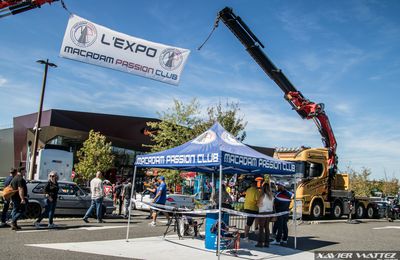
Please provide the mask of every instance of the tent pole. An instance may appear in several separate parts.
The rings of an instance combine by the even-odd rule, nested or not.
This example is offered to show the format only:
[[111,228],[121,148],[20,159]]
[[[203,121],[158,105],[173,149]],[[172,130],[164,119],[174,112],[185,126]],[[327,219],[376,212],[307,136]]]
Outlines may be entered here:
[[129,242],[129,238],[128,240],[129,235],[130,221],[131,217],[132,201],[133,196],[135,188],[135,180],[136,176],[137,166],[134,167],[134,173],[133,175],[132,186],[130,198],[130,201],[128,215],[129,213],[127,227],[126,242]]
[[294,236],[295,234],[294,243],[294,248],[297,249],[297,200],[296,196],[297,186],[297,180],[296,176],[297,174],[298,173],[294,174],[294,210],[295,208],[293,216],[294,218],[294,230],[295,228]]
[[215,174],[216,173],[212,172],[212,179],[211,177],[212,186],[211,184],[212,188],[211,186],[212,190],[210,191],[214,192],[217,190],[215,190],[216,188],[215,178]]
[[219,175],[219,199],[218,197],[219,203],[218,228],[217,248],[217,251],[218,259],[220,259],[220,253],[221,235],[221,224],[222,214],[221,210],[222,194],[222,164],[220,164]]

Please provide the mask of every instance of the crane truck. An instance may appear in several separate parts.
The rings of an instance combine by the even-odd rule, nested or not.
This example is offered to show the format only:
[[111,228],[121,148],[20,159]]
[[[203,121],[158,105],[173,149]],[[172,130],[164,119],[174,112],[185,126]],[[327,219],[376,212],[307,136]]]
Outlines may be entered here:
[[355,215],[359,218],[366,216],[371,218],[377,216],[377,205],[366,198],[357,198],[350,189],[349,174],[339,174],[337,170],[338,158],[336,152],[337,144],[335,136],[328,117],[324,109],[324,104],[310,101],[290,82],[281,69],[277,68],[274,64],[263,51],[264,46],[240,17],[234,14],[232,8],[226,7],[218,13],[214,28],[218,26],[220,19],[239,40],[244,46],[246,50],[262,69],[276,84],[283,92],[285,98],[302,119],[312,119],[317,127],[322,139],[324,146],[323,148],[317,148],[303,147],[296,149],[291,149],[285,148],[279,149],[275,149],[274,157],[280,159],[295,162],[297,166],[297,171],[301,176],[301,180],[296,190],[296,198],[302,202],[302,214],[307,215],[314,219],[318,219],[329,214],[336,218],[340,218],[344,214],[352,214],[351,208],[354,208]]

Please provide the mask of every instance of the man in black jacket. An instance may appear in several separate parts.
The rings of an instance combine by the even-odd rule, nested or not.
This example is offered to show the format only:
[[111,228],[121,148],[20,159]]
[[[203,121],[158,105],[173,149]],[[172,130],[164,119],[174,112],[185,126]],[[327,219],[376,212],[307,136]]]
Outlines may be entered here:
[[[276,213],[284,212],[288,212],[292,196],[290,192],[286,190],[283,184],[279,182],[276,183],[276,184],[278,188],[278,192],[275,197],[274,204]],[[285,245],[287,244],[288,236],[288,228],[287,224],[289,216],[289,213],[284,214],[277,217],[277,222],[276,222],[278,230],[276,238],[276,240],[270,243],[275,245],[279,244],[281,245]]]
[[26,182],[24,178],[25,172],[25,168],[20,168],[19,167],[18,172],[14,178],[12,180],[10,184],[14,190],[18,190],[11,198],[13,204],[11,229],[16,230],[21,229],[21,227],[17,225],[18,218],[19,219],[25,214],[28,202],[27,187]]

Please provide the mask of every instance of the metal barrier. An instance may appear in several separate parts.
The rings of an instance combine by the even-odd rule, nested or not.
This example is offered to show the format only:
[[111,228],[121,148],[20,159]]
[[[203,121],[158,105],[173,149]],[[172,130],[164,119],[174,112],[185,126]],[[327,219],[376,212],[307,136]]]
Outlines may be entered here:
[[[235,226],[240,230],[244,230],[246,223],[247,217],[242,216],[230,215],[229,220],[229,225],[231,226]],[[254,224],[250,227],[250,231],[254,231],[255,230],[255,226]]]

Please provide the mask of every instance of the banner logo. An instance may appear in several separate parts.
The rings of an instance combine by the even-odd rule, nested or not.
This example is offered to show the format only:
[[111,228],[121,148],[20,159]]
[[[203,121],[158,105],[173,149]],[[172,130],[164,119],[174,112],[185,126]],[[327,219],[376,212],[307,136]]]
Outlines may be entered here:
[[229,133],[225,131],[224,131],[221,136],[222,139],[227,143],[232,145],[236,145],[238,146],[240,145],[244,145],[240,142],[233,136]]
[[183,58],[182,54],[178,49],[172,48],[167,48],[169,49],[165,49],[160,55],[160,64],[163,68],[168,70],[171,71],[177,69],[182,64]]
[[211,130],[209,130],[205,132],[192,141],[192,143],[201,144],[207,144],[213,142],[216,138],[216,133]]
[[97,32],[96,27],[92,24],[86,21],[82,21],[77,23],[71,28],[70,35],[71,39],[77,46],[82,47],[88,47],[90,46],[96,41],[97,37]]

